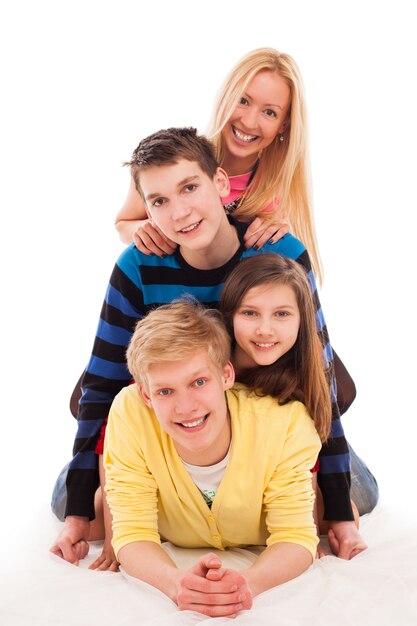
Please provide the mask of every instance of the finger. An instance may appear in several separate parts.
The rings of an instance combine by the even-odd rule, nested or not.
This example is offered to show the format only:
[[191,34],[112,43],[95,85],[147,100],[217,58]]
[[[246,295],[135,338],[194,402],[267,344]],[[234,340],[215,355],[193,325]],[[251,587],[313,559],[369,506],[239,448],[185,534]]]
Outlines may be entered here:
[[62,551],[58,545],[55,545],[50,548],[50,552],[55,555],[61,558],[64,558],[63,555]]
[[262,219],[258,217],[256,217],[251,223],[247,229],[244,235],[244,240],[246,241],[254,235],[261,226],[264,223]]
[[221,561],[218,556],[214,553],[208,553],[201,557],[196,565],[196,569],[203,568],[208,571],[210,569],[219,569],[222,565]]
[[239,587],[239,583],[235,580],[231,580],[224,576],[219,581],[208,580],[200,573],[187,572],[182,578],[180,583],[181,589],[207,594],[230,594],[238,591]]
[[343,542],[339,542],[339,549],[337,553],[338,558],[345,560],[350,560],[351,556],[352,549],[352,545],[349,543],[345,543],[342,541]]
[[73,544],[64,542],[61,545],[62,558],[68,562],[78,566],[79,562],[79,559],[74,548]]
[[152,252],[146,248],[146,247],[136,233],[134,233],[133,238],[133,242],[137,249],[142,253],[149,256],[153,253]]
[[274,244],[280,239],[284,236],[289,233],[289,229],[290,230],[288,225],[284,225],[270,238],[269,242],[270,244]]
[[176,244],[167,239],[163,233],[156,227],[152,223],[148,222],[147,224],[136,231],[134,235],[134,243],[138,240],[138,244],[144,246],[149,250],[155,254],[172,254],[176,247]]
[[120,571],[119,570],[119,565],[120,565],[118,561],[113,561],[110,567],[109,566],[109,571],[116,572]]
[[149,236],[154,239],[157,244],[160,245],[163,243],[167,244],[172,250],[176,249],[178,244],[166,236],[159,228],[153,220],[148,221],[152,227],[152,231],[148,232]]
[[101,555],[91,564],[90,565],[88,569],[93,570],[98,569],[101,565],[105,559],[106,558],[102,555]]
[[208,593],[198,592],[191,590],[182,590],[180,599],[185,600],[189,603],[209,605],[226,605],[242,603],[246,601],[250,595],[250,593],[239,590],[232,593]]
[[317,558],[319,559],[323,557],[327,556],[331,554],[331,551],[324,546],[320,544],[319,544],[317,548]]
[[364,543],[363,545],[356,547],[351,553],[351,559],[353,558],[368,548],[367,547]]
[[145,231],[146,234],[154,244],[166,254],[172,254],[175,250],[178,245],[170,240],[168,240],[162,232],[150,225],[148,230]]
[[339,543],[333,530],[331,528],[328,533],[328,535],[329,545],[333,553],[338,556],[339,550]]
[[89,551],[89,545],[87,541],[83,540],[79,540],[75,545],[74,543],[74,551],[77,556],[78,560],[85,558]]
[[242,603],[237,603],[218,605],[208,604],[197,602],[198,603],[190,602],[182,602],[178,597],[177,601],[179,610],[189,610],[198,612],[211,617],[235,617],[239,611],[243,609]]
[[133,241],[134,243],[138,249],[138,250],[147,255],[154,254],[161,257],[164,253],[153,241],[147,234],[142,231],[140,234],[134,232]]
[[216,581],[221,580],[221,579],[224,575],[226,571],[225,569],[220,567],[219,569],[211,569],[207,571],[206,575],[206,579]]
[[[279,229],[278,229],[277,225],[274,224],[268,228],[262,233],[260,235],[256,234],[257,239],[255,243],[258,249],[262,248],[265,244],[265,243],[270,242],[272,238],[276,235]],[[277,241],[280,238],[278,237]]]

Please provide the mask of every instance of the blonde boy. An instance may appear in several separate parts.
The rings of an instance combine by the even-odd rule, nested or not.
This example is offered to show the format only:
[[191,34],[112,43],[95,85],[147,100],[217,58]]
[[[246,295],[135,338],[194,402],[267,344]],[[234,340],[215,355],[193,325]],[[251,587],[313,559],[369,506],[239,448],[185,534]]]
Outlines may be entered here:
[[[250,608],[253,596],[300,575],[313,562],[317,541],[312,514],[314,500],[310,472],[320,449],[320,440],[303,404],[295,401],[280,407],[275,399],[258,397],[241,386],[234,387],[234,371],[230,360],[230,340],[218,313],[188,301],[181,301],[155,309],[138,323],[127,352],[128,367],[137,384],[124,388],[115,399],[110,412],[104,451],[107,496],[113,519],[113,545],[118,559],[127,573],[160,589],[183,609],[195,610],[211,616],[234,616],[239,610]],[[241,572],[222,568],[220,559],[209,550],[250,545],[268,545],[250,569]],[[186,548],[207,548],[208,552],[187,572],[179,570],[161,547],[161,539]]]

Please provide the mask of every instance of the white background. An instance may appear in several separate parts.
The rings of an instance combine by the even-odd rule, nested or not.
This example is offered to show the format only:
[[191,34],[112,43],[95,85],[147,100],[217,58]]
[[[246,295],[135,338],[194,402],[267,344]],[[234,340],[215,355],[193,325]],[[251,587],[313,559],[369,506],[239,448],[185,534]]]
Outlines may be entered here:
[[2,521],[11,533],[30,528],[31,511],[47,501],[57,473],[71,455],[75,424],[67,405],[72,388],[88,359],[107,281],[122,246],[112,224],[128,190],[129,172],[121,167],[141,138],[163,126],[194,125],[204,132],[217,89],[230,67],[244,54],[255,47],[271,46],[291,54],[300,66],[305,82],[308,102],[316,222],[326,275],[321,297],[332,341],[356,382],[358,398],[343,420],[348,439],[378,477],[383,499],[406,516],[417,513],[414,478],[416,405],[415,400],[415,270],[412,253],[415,246],[417,103],[415,85],[417,51],[412,2],[268,1],[128,1],[3,2],[0,9],[1,107],[1,191],[2,347],[1,483]]

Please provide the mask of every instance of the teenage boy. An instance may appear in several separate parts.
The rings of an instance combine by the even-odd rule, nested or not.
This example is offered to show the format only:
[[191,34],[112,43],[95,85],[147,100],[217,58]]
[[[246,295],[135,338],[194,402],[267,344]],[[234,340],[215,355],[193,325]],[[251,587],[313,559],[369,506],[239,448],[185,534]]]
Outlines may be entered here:
[[[242,240],[247,226],[226,216],[220,199],[229,193],[228,175],[218,165],[210,142],[190,128],[172,129],[156,132],[140,142],[129,163],[136,186],[145,201],[150,218],[178,247],[173,255],[162,258],[143,254],[132,244],[121,254],[112,273],[102,310],[92,354],[82,382],[82,396],[79,407],[77,433],[74,445],[74,456],[63,476],[66,506],[62,514],[66,523],[51,551],[71,562],[77,562],[80,557],[74,548],[81,539],[97,538],[92,529],[95,516],[94,499],[99,483],[98,457],[96,445],[113,399],[120,390],[132,381],[126,366],[125,352],[136,323],[152,309],[189,293],[208,307],[217,307],[225,277],[241,259],[253,255],[273,252],[296,260],[306,268],[315,297],[318,331],[323,347],[324,362],[332,369],[332,353],[307,251],[300,241],[288,233],[275,244],[265,244],[261,250],[246,249]],[[361,541],[355,525],[350,498],[349,452],[340,420],[333,379],[333,424],[331,438],[322,448],[318,478],[325,505],[324,515],[334,533],[333,550],[341,557],[348,559]]]
[[[127,573],[160,589],[182,608],[214,616],[234,616],[240,610],[250,608],[253,596],[299,575],[313,562],[318,540],[313,519],[314,496],[310,469],[315,462],[322,443],[303,404],[296,401],[280,406],[272,397],[260,397],[243,387],[234,387],[234,371],[230,359],[230,339],[218,312],[187,301],[179,301],[154,310],[138,323],[127,352],[128,368],[137,384],[127,386],[118,394],[111,407],[105,440],[104,459],[107,497],[113,519],[113,543],[117,557]],[[266,548],[252,566],[242,572],[222,569],[220,559],[213,553],[205,554],[188,572],[180,571],[161,547],[161,538],[183,548],[223,549],[267,544]]]

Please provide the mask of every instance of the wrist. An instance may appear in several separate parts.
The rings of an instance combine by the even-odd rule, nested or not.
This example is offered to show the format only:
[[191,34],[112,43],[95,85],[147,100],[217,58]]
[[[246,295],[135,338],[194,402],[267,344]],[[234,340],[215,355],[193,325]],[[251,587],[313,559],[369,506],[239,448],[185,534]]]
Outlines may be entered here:
[[84,527],[89,524],[89,518],[86,516],[82,516],[70,515],[65,517],[65,523],[71,526],[78,527]]

